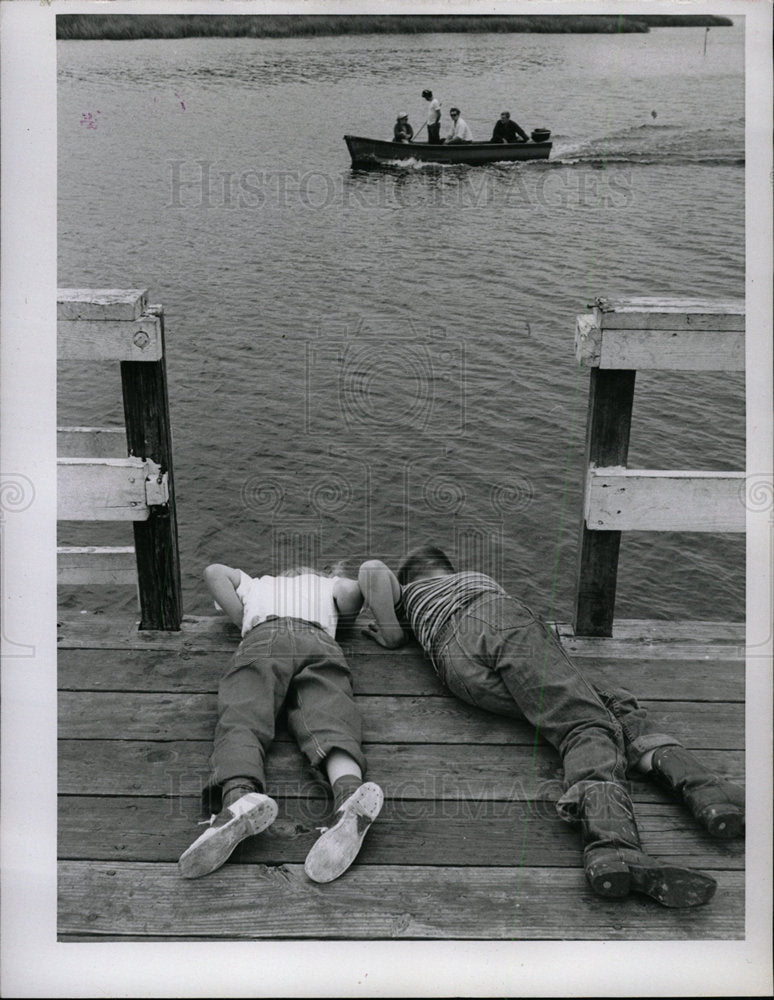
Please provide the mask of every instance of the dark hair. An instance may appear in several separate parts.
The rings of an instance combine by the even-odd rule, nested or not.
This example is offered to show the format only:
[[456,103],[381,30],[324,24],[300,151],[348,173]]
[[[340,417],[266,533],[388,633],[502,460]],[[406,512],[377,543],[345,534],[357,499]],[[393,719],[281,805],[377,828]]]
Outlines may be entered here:
[[424,97],[428,97],[432,98],[432,91],[426,89],[422,91],[422,96]]
[[456,107],[452,107],[449,109],[449,113],[452,114],[456,112],[458,114],[460,113],[460,109]]
[[398,582],[403,586],[430,570],[440,569],[450,573],[455,573],[455,568],[443,550],[433,545],[422,545],[413,549],[403,557],[397,571]]

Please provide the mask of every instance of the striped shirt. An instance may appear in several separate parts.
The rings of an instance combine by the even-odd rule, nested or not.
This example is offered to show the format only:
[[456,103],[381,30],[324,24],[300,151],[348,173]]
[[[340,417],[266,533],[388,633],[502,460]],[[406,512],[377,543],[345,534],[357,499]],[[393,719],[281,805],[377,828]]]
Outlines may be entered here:
[[487,575],[470,571],[421,579],[403,586],[401,601],[406,618],[419,643],[435,662],[438,641],[451,618],[485,593],[505,594],[503,588]]

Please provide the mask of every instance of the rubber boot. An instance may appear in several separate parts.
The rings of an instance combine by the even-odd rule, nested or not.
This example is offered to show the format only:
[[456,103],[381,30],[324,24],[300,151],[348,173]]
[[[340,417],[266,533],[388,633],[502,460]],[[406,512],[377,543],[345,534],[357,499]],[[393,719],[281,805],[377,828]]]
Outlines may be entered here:
[[633,891],[644,893],[666,907],[689,907],[701,905],[709,901],[715,893],[717,883],[710,877],[694,871],[663,864],[643,852],[630,798],[621,786],[610,782],[598,782],[588,787],[582,800],[581,811],[585,874],[594,892],[606,898],[623,898]]
[[652,759],[652,773],[658,783],[680,798],[695,817],[714,838],[730,839],[743,835],[745,819],[745,807],[744,790],[739,786],[717,776],[710,771],[689,751],[679,745],[668,745],[655,750]]

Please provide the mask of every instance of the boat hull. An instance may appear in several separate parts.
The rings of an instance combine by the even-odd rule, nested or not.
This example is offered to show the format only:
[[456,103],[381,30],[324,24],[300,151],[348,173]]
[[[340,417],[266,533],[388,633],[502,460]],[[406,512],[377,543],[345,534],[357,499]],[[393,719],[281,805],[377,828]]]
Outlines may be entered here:
[[441,164],[460,164],[477,165],[498,162],[522,161],[548,158],[552,146],[552,142],[490,143],[456,143],[452,144],[408,143],[399,143],[354,136],[345,134],[344,138],[351,156],[353,168],[369,168],[409,160]]

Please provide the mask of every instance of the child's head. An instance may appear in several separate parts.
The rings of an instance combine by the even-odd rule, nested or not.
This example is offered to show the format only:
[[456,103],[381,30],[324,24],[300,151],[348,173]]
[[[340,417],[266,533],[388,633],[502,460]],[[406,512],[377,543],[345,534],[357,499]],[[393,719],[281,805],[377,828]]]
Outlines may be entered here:
[[397,578],[401,586],[405,585],[420,577],[439,574],[452,574],[456,571],[453,565],[443,550],[433,545],[423,545],[412,549],[402,560],[397,571]]

